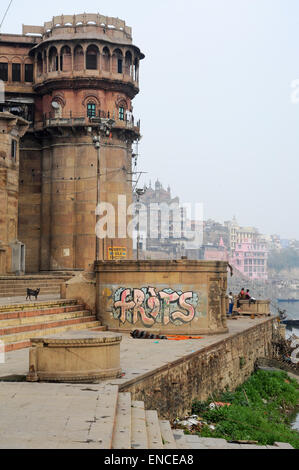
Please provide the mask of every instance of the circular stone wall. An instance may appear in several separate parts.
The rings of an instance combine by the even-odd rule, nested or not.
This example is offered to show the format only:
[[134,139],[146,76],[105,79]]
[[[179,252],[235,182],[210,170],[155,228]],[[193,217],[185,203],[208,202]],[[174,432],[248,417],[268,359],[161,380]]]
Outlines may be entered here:
[[27,381],[36,382],[34,381],[55,382],[88,383],[110,378],[116,378],[121,376],[120,359],[120,343],[123,338],[119,335],[111,333],[83,332],[69,332],[62,335],[31,339],[32,347],[30,351],[29,366],[29,373],[27,377]]

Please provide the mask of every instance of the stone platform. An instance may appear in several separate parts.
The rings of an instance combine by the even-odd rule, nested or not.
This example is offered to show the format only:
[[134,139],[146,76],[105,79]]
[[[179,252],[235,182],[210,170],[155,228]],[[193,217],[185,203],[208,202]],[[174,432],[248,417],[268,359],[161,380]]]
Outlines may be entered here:
[[[120,378],[108,380],[100,384],[93,383],[89,385],[0,382],[0,398],[2,405],[0,412],[1,431],[0,436],[0,448],[121,448],[125,449],[136,448],[142,449],[167,448],[228,448],[229,444],[221,441],[213,447],[210,441],[191,442],[171,431],[168,420],[176,416],[183,416],[195,395],[200,399],[211,391],[230,383],[233,388],[243,382],[253,372],[256,355],[261,356],[265,354],[275,318],[268,318],[228,320],[229,332],[223,335],[207,336],[201,339],[182,341],[150,340],[135,340],[124,334],[121,344],[121,366],[124,375]],[[11,376],[11,380],[24,380],[28,370],[28,349],[6,353],[6,363],[0,366],[0,378]],[[243,449],[242,445],[231,444],[232,448]]]

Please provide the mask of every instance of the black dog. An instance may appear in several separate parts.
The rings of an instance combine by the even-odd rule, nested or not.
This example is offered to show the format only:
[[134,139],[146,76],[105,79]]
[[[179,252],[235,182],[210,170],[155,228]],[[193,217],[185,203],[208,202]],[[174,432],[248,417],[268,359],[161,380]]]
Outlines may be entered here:
[[40,289],[35,290],[27,289],[27,295],[26,299],[27,301],[29,296],[29,300],[31,300],[31,296],[34,296],[36,301],[37,299],[37,298],[40,292]]

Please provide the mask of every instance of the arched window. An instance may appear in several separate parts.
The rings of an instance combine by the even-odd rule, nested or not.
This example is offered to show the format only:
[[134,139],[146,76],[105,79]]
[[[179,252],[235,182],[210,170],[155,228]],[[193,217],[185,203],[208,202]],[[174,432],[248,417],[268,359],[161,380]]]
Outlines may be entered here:
[[37,76],[40,77],[43,73],[43,60],[42,55],[40,52],[37,57]]
[[46,74],[48,72],[47,67],[47,53],[45,49],[43,59],[43,73]]
[[49,52],[49,72],[58,71],[58,59],[57,50],[55,47],[51,47],[51,48]]
[[92,118],[92,117],[96,117],[96,103],[93,101],[89,101],[87,104],[87,117]]
[[1,58],[0,61],[0,80],[4,81],[8,81],[8,60],[4,58]]
[[119,109],[119,119],[123,121],[125,120],[125,110],[124,106],[120,106]]
[[20,82],[21,80],[21,60],[20,60],[17,62],[18,59],[14,59],[12,63],[12,81],[15,82]]
[[127,51],[125,58],[125,75],[130,76],[132,75],[132,55],[130,51]]
[[134,64],[134,79],[137,83],[139,80],[139,61],[136,57]]
[[125,100],[121,99],[120,99],[118,100],[117,100],[116,104],[118,111],[118,119],[125,122],[126,118],[127,104]]
[[92,45],[88,47],[86,54],[86,69],[89,70],[97,70],[98,66],[98,55],[99,51],[97,47],[93,45]]
[[103,66],[102,64],[103,71],[108,72],[110,71],[110,52],[107,46],[103,50]]
[[75,71],[79,71],[84,70],[84,55],[83,48],[79,45],[78,44],[75,48],[74,53],[74,69]]
[[123,55],[121,50],[120,49],[116,49],[113,54],[113,62],[112,69],[113,73],[117,73],[122,74],[123,72]]
[[61,51],[60,60],[60,67],[61,71],[67,72],[72,70],[72,56],[70,47],[66,46],[64,46]]

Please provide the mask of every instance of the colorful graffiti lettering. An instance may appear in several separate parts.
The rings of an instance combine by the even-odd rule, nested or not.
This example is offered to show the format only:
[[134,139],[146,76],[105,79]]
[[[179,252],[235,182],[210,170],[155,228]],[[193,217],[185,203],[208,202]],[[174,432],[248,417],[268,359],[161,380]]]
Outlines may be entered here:
[[114,295],[113,314],[114,318],[119,320],[123,325],[127,321],[134,325],[140,320],[145,327],[151,327],[156,323],[160,323],[167,326],[170,323],[179,324],[190,323],[194,319],[196,312],[196,308],[199,302],[198,295],[192,291],[186,292],[175,291],[171,289],[165,289],[159,292],[153,287],[139,289],[123,288],[118,289]]

